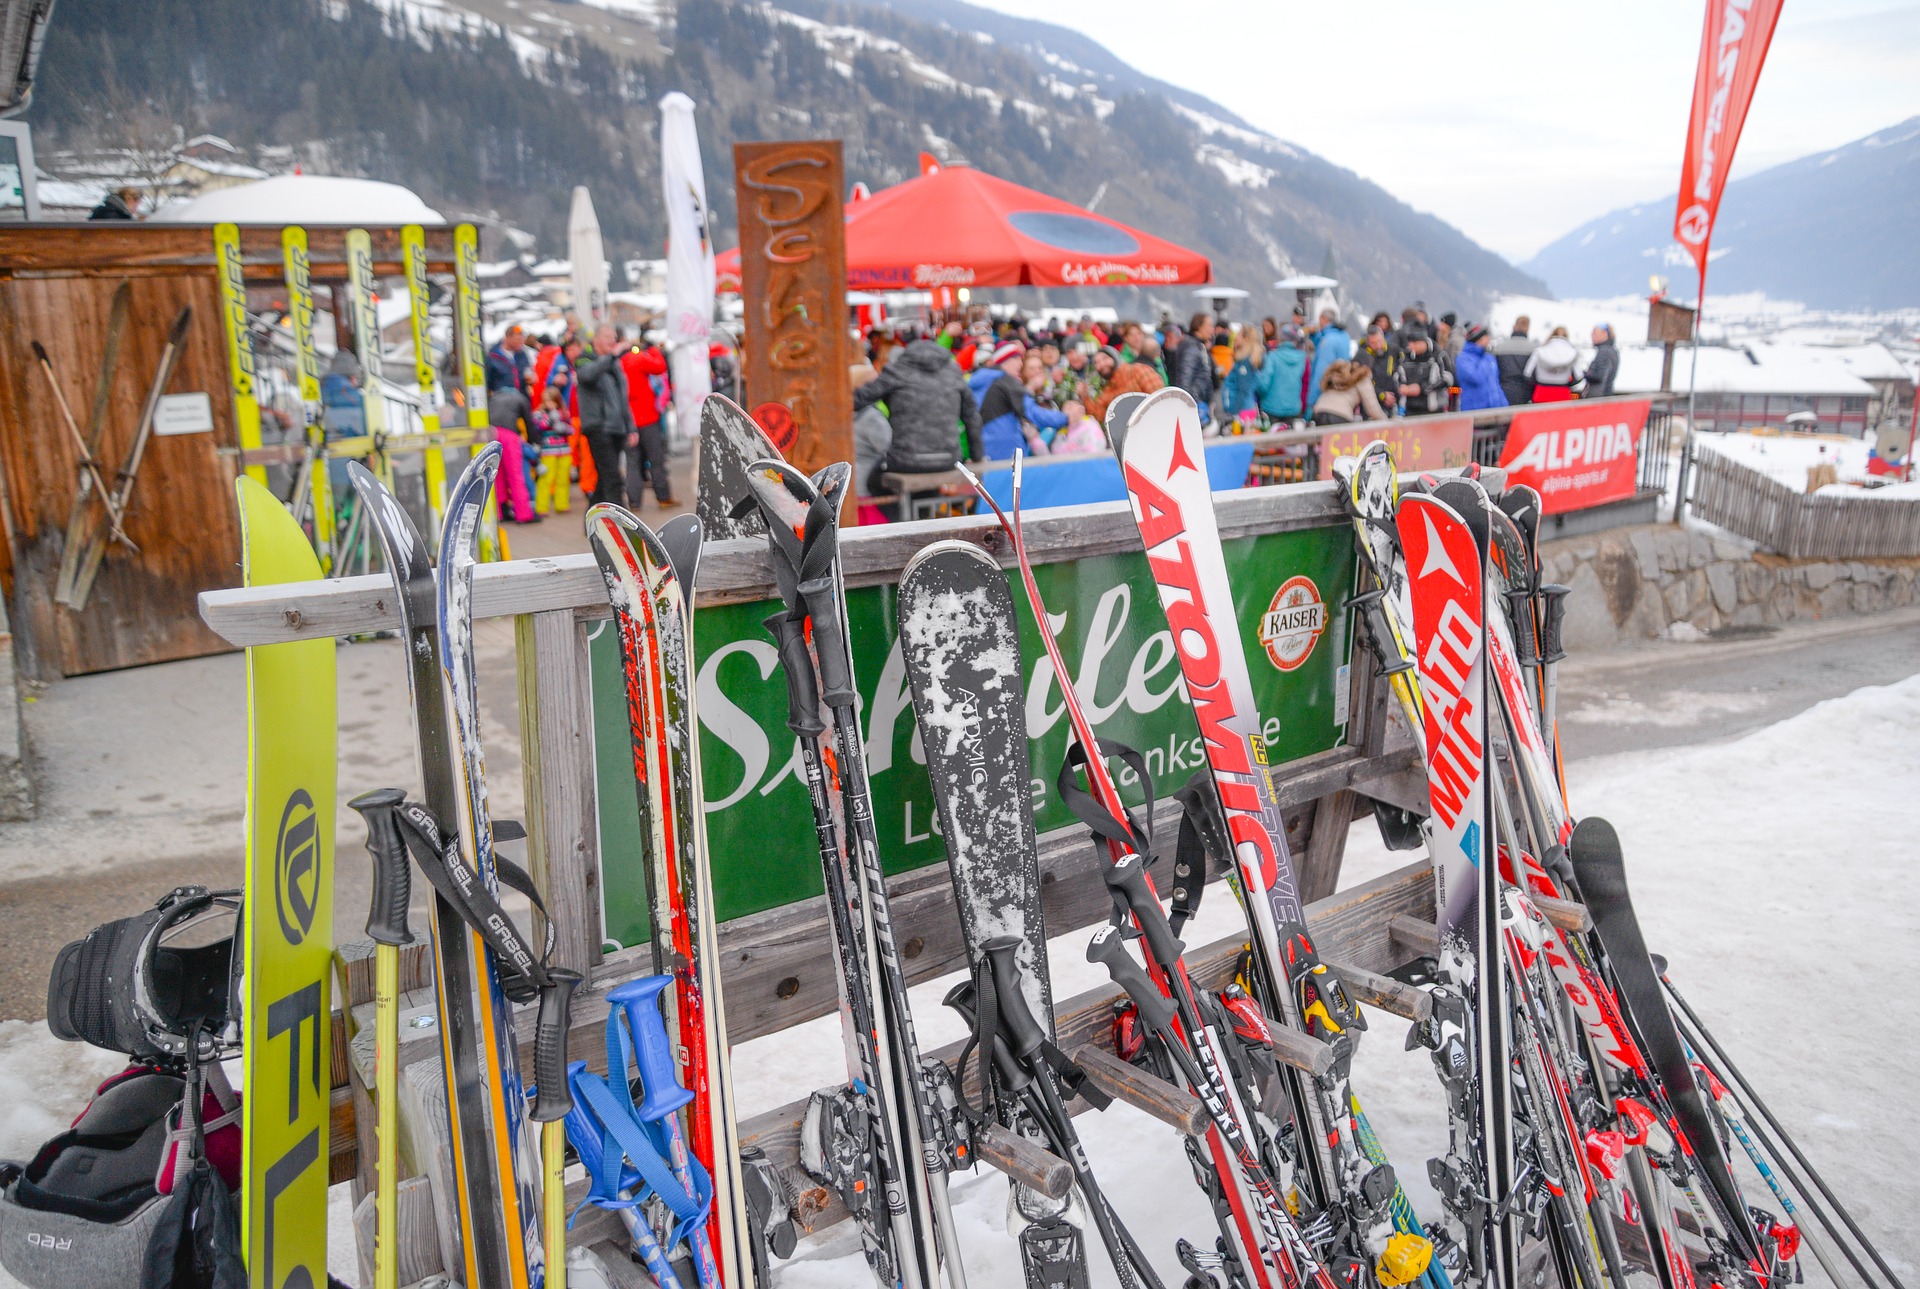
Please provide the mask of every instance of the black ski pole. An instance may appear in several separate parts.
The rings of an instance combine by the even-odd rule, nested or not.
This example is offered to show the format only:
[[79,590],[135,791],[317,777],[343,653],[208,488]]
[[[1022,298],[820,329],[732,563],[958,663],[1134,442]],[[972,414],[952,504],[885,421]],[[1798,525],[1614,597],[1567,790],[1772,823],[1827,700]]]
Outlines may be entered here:
[[387,788],[360,794],[348,804],[361,815],[368,829],[367,846],[373,862],[372,896],[365,930],[375,944],[375,1083],[376,1143],[375,1289],[398,1289],[397,1256],[398,1111],[397,1100],[398,1016],[398,949],[414,940],[406,923],[411,887],[409,861],[394,813],[406,796],[401,789]]
[[1757,1094],[1662,969],[1659,976],[1664,989],[1707,1050],[1712,1053],[1721,1070],[1739,1089],[1743,1097],[1766,1122],[1779,1142],[1787,1151],[1893,1287],[1905,1289],[1874,1245],[1764,1102]]
[[1140,1248],[1112,1210],[1094,1178],[1081,1143],[1062,1102],[1053,1074],[1040,1054],[1047,1041],[1044,1029],[1028,1008],[1016,959],[1020,941],[1012,937],[996,937],[981,946],[992,976],[998,1010],[998,1028],[1014,1058],[1032,1076],[1031,1085],[1045,1113],[1040,1117],[1072,1168],[1122,1286],[1131,1289],[1136,1282],[1130,1268],[1152,1289],[1164,1289]]
[[908,1221],[904,1177],[895,1154],[896,1131],[893,1107],[880,1081],[873,1000],[868,993],[841,860],[837,831],[827,790],[820,741],[827,724],[821,719],[816,677],[801,618],[784,609],[769,616],[764,625],[775,638],[789,693],[788,727],[798,739],[813,818],[834,939],[850,1017],[858,1039],[854,1044],[878,1129],[874,1135],[874,1164],[887,1212],[888,1262],[884,1274],[911,1286],[919,1283],[917,1260]]

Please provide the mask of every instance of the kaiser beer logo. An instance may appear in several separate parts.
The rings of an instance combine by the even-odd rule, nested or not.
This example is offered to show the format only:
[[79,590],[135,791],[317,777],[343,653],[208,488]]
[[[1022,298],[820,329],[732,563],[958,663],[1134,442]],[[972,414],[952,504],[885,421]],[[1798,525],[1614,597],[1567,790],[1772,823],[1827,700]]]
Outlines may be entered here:
[[299,945],[311,930],[318,906],[321,859],[319,851],[319,823],[313,799],[305,789],[296,788],[289,797],[283,809],[274,852],[275,903],[284,937],[289,944]]
[[1293,576],[1280,586],[1260,623],[1259,638],[1274,666],[1283,673],[1294,671],[1306,662],[1311,655],[1326,626],[1325,607],[1315,583],[1305,576]]

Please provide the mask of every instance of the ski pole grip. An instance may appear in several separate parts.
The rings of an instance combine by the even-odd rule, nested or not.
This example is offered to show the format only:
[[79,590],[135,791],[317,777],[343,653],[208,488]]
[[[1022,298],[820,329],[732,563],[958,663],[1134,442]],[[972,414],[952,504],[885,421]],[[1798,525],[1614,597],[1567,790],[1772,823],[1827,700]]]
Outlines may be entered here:
[[788,728],[800,737],[818,737],[827,727],[820,715],[820,704],[812,657],[806,645],[804,622],[781,610],[768,617],[763,625],[775,638],[780,661],[787,680],[789,703]]
[[975,1135],[975,1148],[980,1158],[1014,1181],[1055,1200],[1064,1198],[1073,1185],[1072,1169],[1067,1163],[1039,1145],[996,1124],[989,1124]]
[[573,993],[584,979],[579,972],[563,968],[549,968],[548,982],[541,992],[536,1027],[534,1058],[536,1094],[531,1116],[534,1121],[545,1123],[564,1119],[572,1108],[567,1055],[567,1042]]
[[1566,601],[1571,592],[1571,587],[1563,584],[1548,584],[1540,589],[1545,601],[1542,630],[1541,662],[1552,664],[1560,662],[1566,655],[1563,645],[1562,634],[1567,605]]
[[1108,925],[1098,930],[1088,945],[1087,960],[1105,966],[1112,981],[1124,989],[1135,1005],[1141,1021],[1154,1033],[1165,1032],[1175,1014],[1175,1004],[1156,989],[1144,970],[1126,951],[1122,934],[1118,928]]
[[367,846],[373,862],[373,886],[366,931],[375,944],[396,947],[413,943],[407,919],[410,898],[410,864],[396,818],[397,808],[406,800],[404,791],[395,787],[369,791],[352,799],[348,804],[361,815],[368,829]]
[[982,952],[989,962],[999,1006],[1001,1027],[1015,1056],[1027,1065],[1046,1041],[1046,1032],[1033,1015],[1021,987],[1021,975],[1017,960],[1020,939],[1012,936],[998,936],[982,944]]
[[1120,893],[1132,911],[1154,961],[1169,970],[1184,954],[1184,944],[1175,935],[1165,912],[1149,884],[1142,858],[1135,852],[1108,867],[1103,874],[1109,888]]
[[[993,1040],[990,1044],[994,1070],[1002,1091],[1016,1096],[1032,1084],[1032,1078],[1013,1055],[1005,1042]],[[964,1021],[970,1033],[975,1029],[977,1010],[977,996],[973,980],[963,980],[954,986],[943,999],[943,1003],[955,1011]],[[997,1039],[997,1026],[991,1027],[989,1037]]]
[[1530,629],[1532,622],[1531,607],[1532,593],[1524,588],[1514,588],[1503,592],[1511,607],[1511,615],[1515,624],[1514,634],[1519,665],[1526,668],[1536,668],[1541,661],[1534,631]]
[[796,591],[803,598],[813,631],[814,654],[818,661],[823,695],[830,709],[851,706],[856,700],[848,645],[841,628],[841,611],[838,586],[833,576],[829,575],[800,583]]
[[693,1099],[693,1094],[679,1084],[677,1056],[667,1034],[659,997],[673,982],[672,975],[660,974],[628,981],[608,993],[608,1006],[620,1008],[625,1014],[644,1091],[643,1098],[634,1110],[642,1122],[654,1122],[673,1113]]

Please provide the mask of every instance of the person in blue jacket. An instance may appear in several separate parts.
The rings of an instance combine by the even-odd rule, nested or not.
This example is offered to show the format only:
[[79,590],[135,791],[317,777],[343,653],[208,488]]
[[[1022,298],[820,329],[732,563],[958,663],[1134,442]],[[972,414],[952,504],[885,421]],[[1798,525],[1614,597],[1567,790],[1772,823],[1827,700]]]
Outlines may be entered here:
[[1310,364],[1304,333],[1298,325],[1289,322],[1278,329],[1278,345],[1267,354],[1259,372],[1258,393],[1260,409],[1271,421],[1286,421],[1300,419],[1308,413],[1304,393]]
[[1314,356],[1311,376],[1306,397],[1309,403],[1317,399],[1327,370],[1334,362],[1352,360],[1354,347],[1351,337],[1338,323],[1336,311],[1324,308],[1319,315],[1319,328],[1313,335]]
[[1005,460],[1028,447],[1023,422],[1045,430],[1065,427],[1068,418],[1063,412],[1042,406],[1019,378],[1026,348],[1018,341],[1005,341],[993,351],[989,365],[1000,373],[979,396],[981,424],[980,440],[975,449],[975,460]]
[[1466,340],[1458,359],[1455,376],[1460,392],[1459,410],[1466,411],[1509,406],[1508,400],[1501,386],[1498,358],[1487,347],[1488,332],[1485,326],[1473,323],[1466,329]]

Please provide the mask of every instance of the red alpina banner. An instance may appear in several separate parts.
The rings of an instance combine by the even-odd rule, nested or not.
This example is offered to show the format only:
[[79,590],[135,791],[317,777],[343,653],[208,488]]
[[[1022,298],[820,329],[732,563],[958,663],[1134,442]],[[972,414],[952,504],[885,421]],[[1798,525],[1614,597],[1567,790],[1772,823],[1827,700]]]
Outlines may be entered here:
[[1633,497],[1637,484],[1637,446],[1650,411],[1650,400],[1575,400],[1515,414],[1499,463],[1507,472],[1507,485],[1528,484],[1540,492],[1543,514],[1563,513]]
[[1674,227],[1675,236],[1691,253],[1702,281],[1718,208],[1744,121],[1784,0],[1707,0]]

